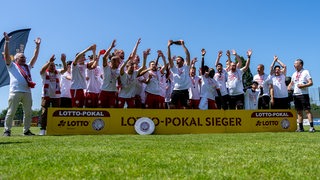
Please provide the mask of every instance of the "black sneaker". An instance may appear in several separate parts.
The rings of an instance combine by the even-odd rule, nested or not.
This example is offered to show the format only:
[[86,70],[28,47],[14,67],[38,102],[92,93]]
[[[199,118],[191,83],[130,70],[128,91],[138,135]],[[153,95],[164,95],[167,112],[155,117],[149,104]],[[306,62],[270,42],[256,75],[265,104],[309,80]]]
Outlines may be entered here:
[[29,129],[28,131],[24,133],[24,136],[34,136],[36,134],[32,133]]
[[304,129],[301,129],[299,128],[295,131],[298,132],[304,132]]
[[3,135],[4,136],[11,136],[11,131],[8,130],[4,132]]

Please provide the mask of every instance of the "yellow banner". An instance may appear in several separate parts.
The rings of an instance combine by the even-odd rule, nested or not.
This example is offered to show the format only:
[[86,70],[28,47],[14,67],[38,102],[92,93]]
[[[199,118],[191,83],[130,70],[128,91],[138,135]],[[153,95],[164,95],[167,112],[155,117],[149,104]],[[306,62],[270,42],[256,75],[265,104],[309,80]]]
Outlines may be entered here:
[[206,110],[188,110],[144,109],[115,109],[81,108],[49,108],[48,113],[47,135],[54,135],[81,134],[135,134],[137,133],[134,127],[136,121],[142,117],[146,117],[152,120],[155,126],[154,134],[179,134],[202,133],[227,133],[250,132],[291,132],[295,131],[297,127],[296,114],[294,110]]

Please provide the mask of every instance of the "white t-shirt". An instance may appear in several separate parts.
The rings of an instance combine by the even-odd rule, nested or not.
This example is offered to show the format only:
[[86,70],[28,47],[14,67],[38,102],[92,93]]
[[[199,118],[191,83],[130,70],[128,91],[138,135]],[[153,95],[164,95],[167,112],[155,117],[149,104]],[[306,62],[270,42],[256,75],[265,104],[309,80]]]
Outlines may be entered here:
[[252,89],[247,89],[244,96],[245,109],[248,110],[254,110],[258,109],[258,101],[260,92],[258,91],[252,91]]
[[165,102],[170,102],[171,100],[171,96],[173,88],[172,75],[170,72],[169,78],[166,80],[166,91],[165,98]]
[[156,95],[161,95],[160,84],[160,80],[161,72],[159,71],[148,71],[148,75],[147,75],[148,77],[151,73],[152,75],[152,76],[150,80],[145,89],[146,92]]
[[86,77],[85,73],[87,66],[86,64],[81,65],[81,64],[78,63],[75,67],[72,62],[71,67],[72,80],[71,83],[71,89],[86,89],[87,85],[86,84]]
[[[31,93],[31,90],[26,80],[22,75],[20,72],[18,67],[15,63],[11,62],[8,66],[7,64],[7,69],[9,73],[10,79],[10,85],[9,92],[11,93],[18,92],[22,92]],[[32,67],[29,64],[28,67],[30,71]],[[20,67],[24,68],[23,66]],[[26,73],[28,72],[26,71],[25,71]]]
[[284,98],[288,97],[288,92],[287,87],[285,83],[285,77],[286,79],[285,75],[282,74],[278,76],[272,75],[271,78],[273,84],[274,94],[274,98]]
[[307,84],[309,79],[313,79],[312,78],[308,70],[302,69],[298,72],[297,71],[293,73],[291,80],[294,84],[293,88],[294,90],[293,95],[299,95],[308,94],[308,87],[304,88],[301,89],[296,86],[299,84]]
[[200,91],[201,81],[200,77],[196,76],[192,77],[190,76],[191,85],[189,89],[189,99],[195,100],[199,100],[200,98]]
[[[57,70],[58,74],[57,75],[54,73],[49,72],[49,87],[45,89],[48,91],[47,96],[51,98],[59,98],[60,96],[60,94],[56,94],[57,86],[56,78],[61,78],[61,70]],[[46,78],[47,72],[46,72],[42,74],[41,73],[42,82],[43,86],[46,82]],[[44,88],[42,88],[42,97],[45,97]],[[57,85],[60,86],[60,84]]]
[[88,78],[87,83],[87,87],[86,92],[99,93],[100,93],[101,89],[102,81],[102,77],[101,79],[102,73],[101,69],[98,65],[96,68],[92,69],[86,69],[86,77]]
[[215,73],[214,78],[217,81],[219,89],[220,89],[221,95],[222,96],[226,95],[228,94],[228,90],[226,85],[227,79],[227,74],[226,70],[223,69],[221,74],[218,72]]
[[166,93],[166,85],[167,87],[166,80],[166,75],[165,74],[161,74],[160,77],[159,85],[160,87],[160,95],[163,97],[165,97]]
[[189,89],[190,85],[189,75],[190,67],[186,65],[184,65],[180,68],[178,68],[175,66],[171,68],[171,71],[173,75],[174,89],[172,90],[185,90]]
[[125,72],[124,74],[120,76],[121,82],[122,85],[118,96],[122,98],[131,98],[135,96],[135,83],[137,76],[137,71],[133,71],[133,73],[132,74],[128,74]]
[[71,98],[70,87],[71,89],[71,80],[67,79],[67,77],[71,77],[71,72],[70,74],[67,70],[65,73],[61,75],[60,81],[61,93],[60,97]]
[[227,72],[228,77],[227,82],[227,86],[229,90],[229,94],[233,96],[237,95],[244,94],[243,87],[242,77],[244,72],[243,71],[242,69],[236,69],[235,73],[234,71],[233,73],[231,70]]
[[[268,96],[270,95],[269,86],[271,83],[272,85],[272,82],[270,78],[271,76],[265,74],[263,75],[256,74],[253,78],[253,82],[254,81],[258,82],[259,85],[263,87],[263,95],[268,95]],[[257,91],[260,91],[260,89],[257,89]]]
[[106,91],[117,92],[118,90],[116,84],[117,86],[117,79],[120,75],[120,73],[119,69],[112,69],[108,66],[104,66],[106,67],[103,67],[103,82],[101,88],[101,90]]
[[215,100],[215,98],[216,88],[218,87],[218,83],[212,78],[208,77],[205,77],[205,75],[202,75],[201,78],[201,89],[200,96],[201,98],[205,98],[213,100]]

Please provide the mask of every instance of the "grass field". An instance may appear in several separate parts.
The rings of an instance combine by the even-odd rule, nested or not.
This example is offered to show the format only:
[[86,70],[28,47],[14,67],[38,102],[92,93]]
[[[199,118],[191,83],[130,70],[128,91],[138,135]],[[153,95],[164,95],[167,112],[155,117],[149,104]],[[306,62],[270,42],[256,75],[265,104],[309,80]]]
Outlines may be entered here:
[[[0,179],[320,179],[320,131],[314,133],[305,132],[301,133],[290,132],[282,133],[245,133],[223,134],[198,134],[176,135],[151,135],[147,136],[135,135],[87,135],[65,136],[41,136],[27,137],[21,136],[22,127],[14,127],[11,137],[0,137],[0,164],[1,168]],[[39,133],[38,128],[32,128],[34,132]],[[320,126],[315,126],[319,130]]]

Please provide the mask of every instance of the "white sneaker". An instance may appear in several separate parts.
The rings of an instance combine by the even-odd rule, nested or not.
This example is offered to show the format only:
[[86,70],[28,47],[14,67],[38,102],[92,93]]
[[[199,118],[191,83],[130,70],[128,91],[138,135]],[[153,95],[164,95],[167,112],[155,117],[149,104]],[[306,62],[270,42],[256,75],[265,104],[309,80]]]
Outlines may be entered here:
[[40,136],[44,136],[46,134],[46,130],[40,130],[39,134]]

